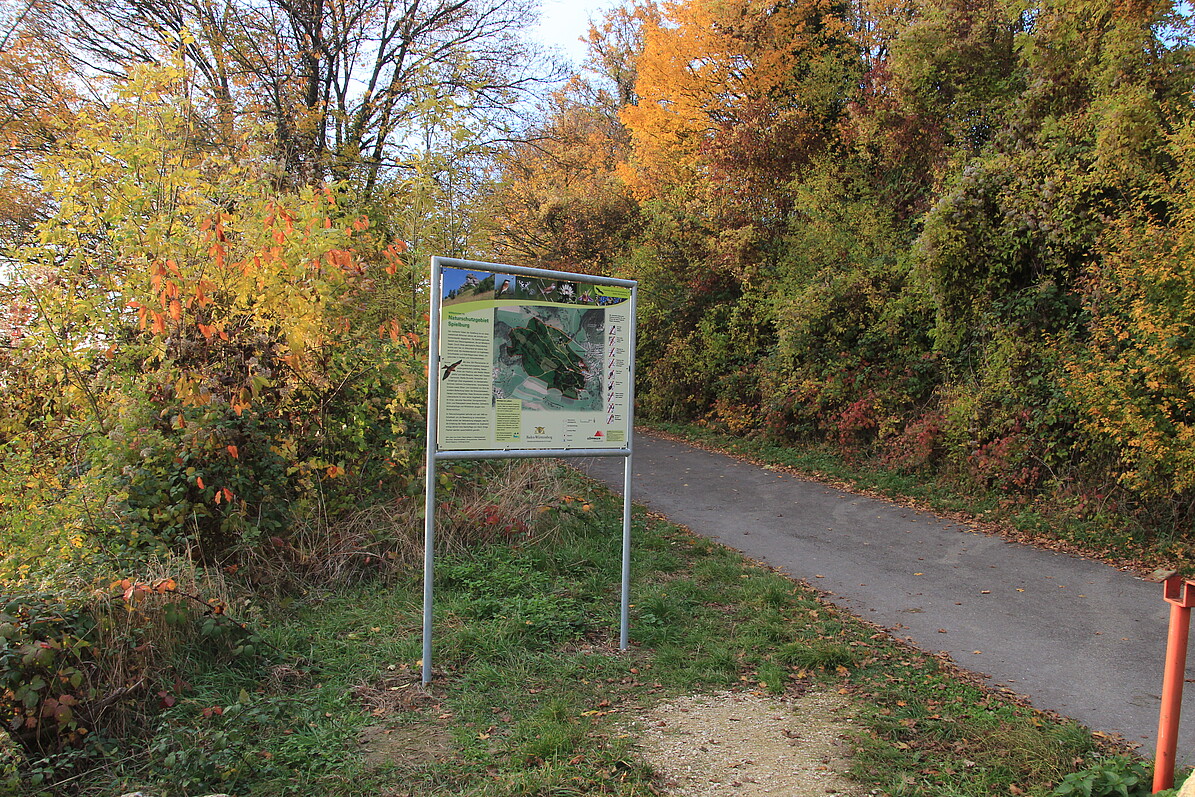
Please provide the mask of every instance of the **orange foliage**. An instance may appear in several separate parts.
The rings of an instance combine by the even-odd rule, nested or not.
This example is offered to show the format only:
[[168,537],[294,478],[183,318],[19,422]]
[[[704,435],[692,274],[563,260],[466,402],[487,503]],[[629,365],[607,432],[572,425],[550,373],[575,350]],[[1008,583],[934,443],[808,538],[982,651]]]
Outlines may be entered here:
[[17,152],[26,153],[42,150],[73,123],[72,106],[78,99],[71,89],[64,59],[43,39],[24,31],[0,50],[0,139],[10,157]]
[[695,0],[663,4],[662,18],[643,21],[644,49],[638,63],[638,104],[624,108],[620,117],[631,131],[634,144],[634,168],[624,169],[623,176],[641,199],[656,196],[666,186],[689,185],[709,172],[703,155],[722,131],[743,125],[775,122],[777,116],[803,118],[825,101],[799,89],[803,71],[817,71],[818,65],[849,33],[842,6],[829,0],[800,0],[778,4],[751,0]]
[[500,162],[503,182],[492,198],[491,236],[499,258],[523,265],[566,264],[572,269],[606,269],[616,249],[615,243],[634,219],[634,207],[626,189],[613,173],[618,164],[624,161],[628,151],[628,135],[606,101],[611,98],[598,92],[598,103],[588,104],[593,97],[593,88],[577,79],[552,97],[548,115],[533,142],[512,147]]
[[74,107],[79,100],[71,89],[64,60],[45,38],[18,30],[10,40],[0,46],[0,149],[5,153],[0,162],[0,237],[14,243],[45,215],[45,199],[28,180],[31,170],[51,144],[68,132],[74,122]]

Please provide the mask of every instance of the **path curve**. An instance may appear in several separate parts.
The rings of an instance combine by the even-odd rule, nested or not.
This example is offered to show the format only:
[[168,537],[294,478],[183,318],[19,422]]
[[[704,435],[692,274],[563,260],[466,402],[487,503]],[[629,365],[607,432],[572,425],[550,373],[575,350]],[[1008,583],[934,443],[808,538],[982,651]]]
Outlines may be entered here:
[[[636,431],[631,499],[701,534],[765,562],[828,593],[837,604],[928,651],[947,651],[958,664],[1030,699],[1034,706],[1070,717],[1097,731],[1121,735],[1148,757],[1154,755],[1169,608],[1160,585],[1102,563],[1004,540],[959,522],[838,489],[782,472]],[[1195,683],[1187,683],[1178,756],[1180,763],[1195,763]],[[622,492],[623,459],[596,458],[576,461],[583,471]]]

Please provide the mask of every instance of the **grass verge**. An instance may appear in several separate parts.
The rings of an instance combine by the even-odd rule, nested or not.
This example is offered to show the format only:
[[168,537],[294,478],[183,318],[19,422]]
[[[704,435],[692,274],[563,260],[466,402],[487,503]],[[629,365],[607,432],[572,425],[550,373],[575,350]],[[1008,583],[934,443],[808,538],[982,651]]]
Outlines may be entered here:
[[113,746],[105,764],[41,794],[111,795],[139,789],[165,797],[221,792],[238,795],[486,796],[607,794],[628,797],[661,793],[651,771],[635,755],[634,717],[668,696],[733,689],[783,696],[817,686],[850,696],[862,730],[854,741],[853,777],[887,795],[1047,794],[1067,775],[1110,751],[1076,724],[1038,714],[1006,694],[992,692],[945,661],[926,656],[822,601],[817,592],[659,518],[635,512],[633,649],[616,651],[621,503],[588,481],[567,473],[562,485],[574,500],[559,502],[554,532],[533,540],[525,534],[444,555],[437,567],[436,679],[426,691],[419,684],[421,581],[415,577],[362,583],[336,590],[313,590],[265,611],[259,623],[264,657],[206,668],[181,685],[172,705],[156,717],[144,747]]

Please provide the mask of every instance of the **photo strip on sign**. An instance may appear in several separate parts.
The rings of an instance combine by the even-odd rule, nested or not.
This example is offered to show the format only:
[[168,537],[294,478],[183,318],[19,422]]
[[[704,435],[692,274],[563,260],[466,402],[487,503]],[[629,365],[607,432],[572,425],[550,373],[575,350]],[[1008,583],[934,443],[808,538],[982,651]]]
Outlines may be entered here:
[[631,421],[631,289],[625,286],[573,281],[554,277],[447,267],[441,269],[437,441],[439,451],[458,451],[627,448]]

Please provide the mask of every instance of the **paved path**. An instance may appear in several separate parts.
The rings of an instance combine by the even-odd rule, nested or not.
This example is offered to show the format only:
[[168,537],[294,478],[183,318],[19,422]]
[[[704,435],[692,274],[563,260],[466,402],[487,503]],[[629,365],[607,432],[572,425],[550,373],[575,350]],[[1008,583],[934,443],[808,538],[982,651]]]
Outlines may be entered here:
[[[1162,587],[1101,563],[1009,542],[948,520],[644,434],[636,434],[632,499],[701,534],[726,544],[829,593],[836,603],[929,651],[948,651],[957,663],[1031,699],[1035,706],[1069,716],[1098,731],[1120,734],[1152,758],[1155,744],[1169,606],[1162,598]],[[1187,684],[1178,761],[1195,764],[1195,684]],[[622,491],[623,459],[578,460],[584,470]]]

